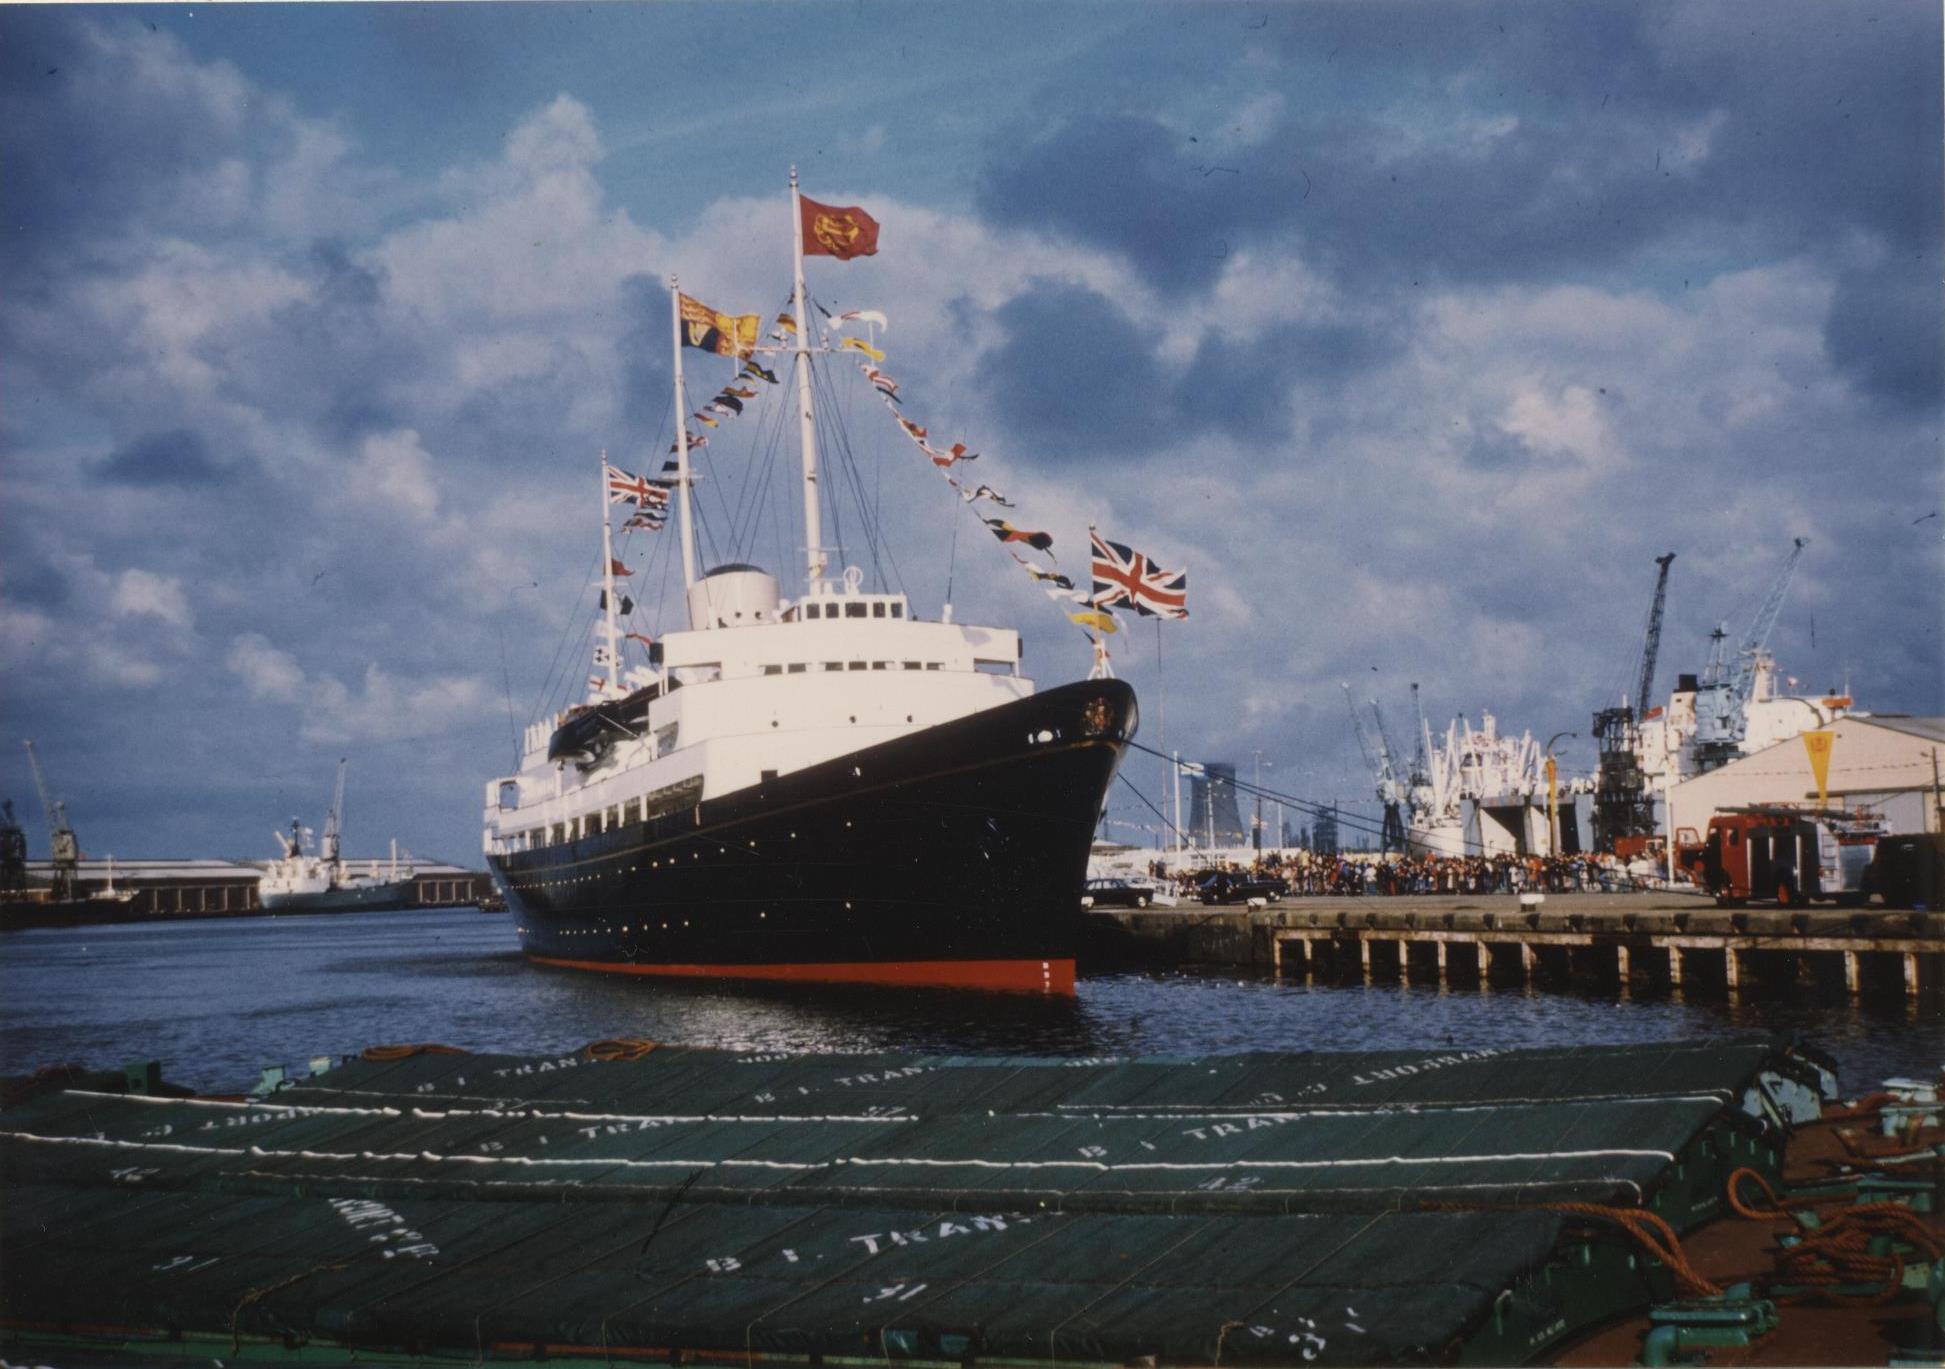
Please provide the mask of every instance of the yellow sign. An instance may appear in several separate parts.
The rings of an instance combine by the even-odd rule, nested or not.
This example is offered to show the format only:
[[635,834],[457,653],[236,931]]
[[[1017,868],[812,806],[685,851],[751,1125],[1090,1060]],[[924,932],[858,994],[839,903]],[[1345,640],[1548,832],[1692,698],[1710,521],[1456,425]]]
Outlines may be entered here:
[[1828,731],[1812,731],[1802,734],[1817,787],[1818,807],[1826,807],[1829,765],[1836,734]]

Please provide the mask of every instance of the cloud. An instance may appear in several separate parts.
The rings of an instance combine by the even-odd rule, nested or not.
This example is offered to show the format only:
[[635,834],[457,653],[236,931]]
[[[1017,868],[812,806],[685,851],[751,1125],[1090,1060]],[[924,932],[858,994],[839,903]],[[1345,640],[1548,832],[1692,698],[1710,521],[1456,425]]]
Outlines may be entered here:
[[118,616],[131,617],[149,616],[175,628],[188,629],[193,626],[193,616],[180,582],[174,578],[139,569],[131,569],[123,572],[116,582],[113,599],[113,610]]
[[234,638],[224,664],[256,702],[301,707],[300,737],[315,744],[375,746],[416,737],[441,734],[469,725],[489,697],[483,682],[475,678],[445,674],[406,679],[371,662],[356,689],[329,674],[307,675],[294,656],[260,634],[247,632]]
[[292,655],[275,647],[262,634],[248,633],[235,638],[225,661],[226,667],[239,678],[253,699],[277,702],[292,702],[299,699],[305,676]]
[[188,429],[178,428],[144,435],[118,450],[108,459],[103,472],[110,481],[141,487],[170,486],[203,486],[215,483],[224,478],[224,471],[212,459],[207,445],[199,433]]

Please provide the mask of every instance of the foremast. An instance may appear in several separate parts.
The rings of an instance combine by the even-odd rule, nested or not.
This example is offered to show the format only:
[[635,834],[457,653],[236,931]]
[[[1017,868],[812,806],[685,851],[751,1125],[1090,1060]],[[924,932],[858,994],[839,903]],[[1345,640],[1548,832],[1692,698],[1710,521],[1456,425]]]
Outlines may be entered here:
[[793,164],[790,173],[792,237],[793,241],[793,308],[801,458],[802,464],[806,546],[806,589],[814,595],[822,586],[828,565],[821,539],[821,514],[818,484],[818,461],[810,368],[810,322],[807,311],[803,261],[803,217],[797,170]]

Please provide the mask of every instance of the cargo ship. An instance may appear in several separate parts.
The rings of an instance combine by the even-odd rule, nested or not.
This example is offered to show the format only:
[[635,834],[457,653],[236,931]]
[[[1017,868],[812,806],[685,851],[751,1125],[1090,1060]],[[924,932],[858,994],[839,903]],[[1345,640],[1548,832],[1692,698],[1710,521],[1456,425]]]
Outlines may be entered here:
[[258,902],[265,911],[277,913],[313,913],[392,910],[413,906],[415,872],[409,860],[402,866],[394,840],[389,868],[383,873],[351,874],[341,856],[345,763],[340,759],[333,801],[316,853],[308,851],[308,832],[299,819],[293,817],[289,833],[275,833],[283,854],[267,866],[258,886]]
[[[518,771],[485,785],[484,850],[529,959],[548,965],[638,975],[955,986],[1071,995],[1088,852],[1109,784],[1138,720],[1134,691],[1099,668],[1086,679],[1040,692],[1022,670],[1021,636],[1011,629],[920,619],[905,592],[866,586],[857,566],[835,573],[823,541],[812,368],[852,348],[809,325],[803,279],[805,227],[822,235],[832,222],[798,193],[793,173],[794,311],[777,349],[794,360],[806,554],[802,586],[788,598],[777,575],[740,560],[701,570],[696,555],[683,347],[714,351],[779,384],[753,357],[756,317],[714,315],[670,282],[677,428],[663,478],[632,477],[600,458],[600,579],[592,675],[584,699],[527,727]],[[674,504],[684,590],[681,626],[655,636],[623,631],[617,616],[634,608],[618,586],[611,506],[632,504],[628,527],[658,527]],[[624,669],[624,642],[647,660]],[[841,236],[814,250],[843,257]]]

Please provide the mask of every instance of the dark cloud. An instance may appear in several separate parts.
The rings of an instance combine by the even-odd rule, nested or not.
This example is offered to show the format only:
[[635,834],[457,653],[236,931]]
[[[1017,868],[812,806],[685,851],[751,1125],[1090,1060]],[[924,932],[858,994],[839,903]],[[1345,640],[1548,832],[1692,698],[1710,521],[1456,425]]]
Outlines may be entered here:
[[[1936,6],[1828,7],[1595,5],[1561,6],[1305,6],[1277,14],[1289,110],[1265,137],[1231,148],[1146,115],[1111,110],[1058,116],[996,139],[977,181],[977,206],[992,223],[1036,228],[1120,254],[1160,290],[1175,294],[1208,286],[1237,249],[1297,243],[1312,261],[1368,297],[1434,284],[1572,279],[1616,268],[1652,248],[1778,259],[1810,253],[1837,263],[1847,231],[1872,235],[1899,257],[1935,246],[1945,192],[1937,63],[1941,26]],[[1849,279],[1832,328],[1832,345],[1877,392],[1911,402],[1924,389],[1857,325],[1889,292]],[[1901,304],[1893,333],[1920,342],[1918,362],[1929,360],[1938,312],[1935,270],[1929,287]],[[1320,112],[1308,84],[1325,76],[1361,93]],[[1401,126],[1386,97],[1411,101],[1423,127]]]
[[228,479],[228,472],[213,457],[203,438],[196,432],[180,428],[146,434],[116,451],[104,464],[103,473],[109,480],[122,484],[149,487],[165,486],[188,487],[206,486]]
[[1937,288],[1913,289],[1913,279],[1939,282],[1941,257],[1935,252],[1922,255],[1916,268],[1903,262],[1840,274],[1824,336],[1834,363],[1865,390],[1910,410],[1934,410],[1941,404],[1941,388],[1945,386],[1945,315],[1941,314]]
[[1164,377],[1152,356],[1150,341],[1110,299],[1086,287],[1039,279],[995,313],[1007,338],[983,360],[985,390],[1018,434],[1031,438],[1037,454],[1057,463],[1145,446],[1175,417]]
[[1280,325],[1255,338],[1230,337],[1213,331],[1203,337],[1186,369],[1171,372],[1155,355],[1155,338],[1139,329],[1113,300],[1085,286],[1036,280],[995,313],[1006,339],[983,359],[986,392],[1015,431],[1058,460],[1087,459],[1107,455],[1143,455],[1195,433],[1219,432],[1244,441],[1275,442],[1291,436],[1293,394],[1312,387],[1332,388],[1398,354],[1405,332],[1396,320]]

